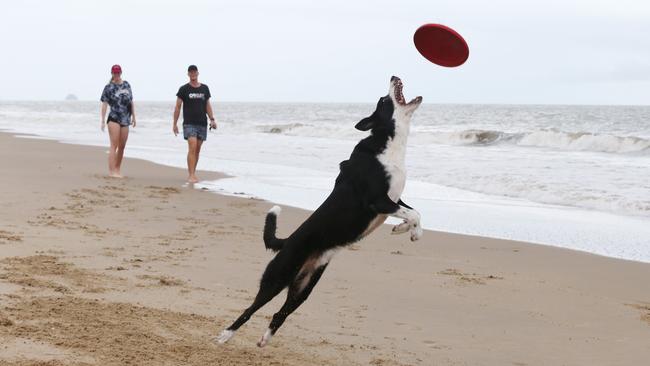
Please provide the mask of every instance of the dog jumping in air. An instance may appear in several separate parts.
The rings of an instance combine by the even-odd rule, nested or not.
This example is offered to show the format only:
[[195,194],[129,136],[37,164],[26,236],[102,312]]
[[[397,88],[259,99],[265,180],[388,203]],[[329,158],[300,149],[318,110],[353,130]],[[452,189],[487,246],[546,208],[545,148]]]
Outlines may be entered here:
[[340,171],[330,196],[289,237],[282,239],[275,236],[280,207],[275,206],[267,213],[263,235],[265,247],[277,253],[267,266],[261,278],[259,291],[252,303],[235,322],[217,336],[216,342],[226,343],[242,325],[259,309],[271,300],[284,289],[288,288],[287,299],[281,309],[274,315],[266,332],[256,344],[260,347],[264,347],[290,314],[296,310],[307,298],[319,280],[335,253],[343,247],[358,241],[369,234],[385,221],[388,216],[400,218],[403,222],[393,227],[392,232],[396,234],[409,232],[411,241],[419,240],[423,233],[420,223],[420,214],[401,200],[406,178],[405,154],[412,115],[422,102],[422,97],[417,97],[406,104],[402,91],[403,85],[400,79],[393,76],[390,81],[388,95],[381,97],[373,113],[356,124],[355,128],[362,131],[371,131],[369,136],[361,140],[355,147],[349,159],[340,163]]

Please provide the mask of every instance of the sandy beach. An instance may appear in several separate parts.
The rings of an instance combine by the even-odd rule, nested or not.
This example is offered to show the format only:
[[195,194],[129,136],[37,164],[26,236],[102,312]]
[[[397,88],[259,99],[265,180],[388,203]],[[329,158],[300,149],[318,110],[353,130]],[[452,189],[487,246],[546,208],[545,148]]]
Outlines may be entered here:
[[[127,178],[122,180],[106,178],[106,149],[0,135],[0,365],[427,365],[645,365],[650,357],[650,264],[620,260],[540,245],[427,231],[421,241],[411,244],[407,235],[393,236],[386,224],[366,239],[338,253],[308,301],[291,316],[266,348],[258,349],[255,344],[284,300],[283,294],[260,310],[226,346],[213,343],[213,338],[251,303],[261,274],[272,253],[266,251],[260,237],[265,213],[274,204],[257,199],[223,196],[185,186],[185,171],[134,159],[125,159],[123,170]],[[288,235],[310,212],[285,206],[279,220],[279,236]],[[201,179],[218,179],[217,173],[200,172]]]

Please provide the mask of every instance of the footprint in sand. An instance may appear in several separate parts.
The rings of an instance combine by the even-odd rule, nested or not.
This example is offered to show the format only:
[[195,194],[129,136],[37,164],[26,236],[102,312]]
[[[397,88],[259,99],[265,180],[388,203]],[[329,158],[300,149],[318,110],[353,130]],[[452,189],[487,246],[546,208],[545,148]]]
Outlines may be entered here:
[[107,284],[117,284],[120,280],[108,276],[102,275],[86,270],[78,268],[69,263],[60,262],[58,257],[46,255],[38,255],[27,257],[11,257],[3,259],[0,264],[5,272],[3,276],[8,282],[22,286],[27,289],[47,289],[62,293],[68,294],[76,291],[80,291],[86,293],[97,293],[104,292]]
[[501,280],[504,278],[499,276],[493,275],[487,275],[487,276],[475,273],[464,273],[457,269],[451,268],[441,271],[436,274],[455,277],[460,283],[471,284],[485,285],[487,280]]
[[650,302],[646,303],[636,304],[624,304],[626,305],[637,309],[641,311],[642,312],[641,316],[641,320],[647,322],[650,326]]
[[442,349],[449,350],[451,349],[451,347],[438,344],[438,342],[431,340],[425,340],[422,342],[431,348],[433,349],[444,350]]
[[137,278],[149,281],[149,287],[166,286],[184,286],[185,282],[179,279],[167,276],[138,275]]
[[158,198],[167,199],[172,195],[174,195],[180,193],[181,191],[179,188],[166,186],[167,187],[155,186],[146,186],[148,187],[144,187],[149,190],[149,197],[152,198]]
[[23,240],[21,236],[12,232],[7,231],[3,230],[0,230],[0,244],[22,242]]

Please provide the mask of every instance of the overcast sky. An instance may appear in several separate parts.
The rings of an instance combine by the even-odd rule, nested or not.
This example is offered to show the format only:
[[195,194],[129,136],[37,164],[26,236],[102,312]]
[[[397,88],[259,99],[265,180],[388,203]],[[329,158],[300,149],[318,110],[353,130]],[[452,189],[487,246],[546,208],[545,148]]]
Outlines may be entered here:
[[[639,0],[597,1],[545,0],[437,1],[333,0],[314,2],[295,0],[256,1],[78,0],[24,0],[3,2],[0,18],[0,34],[2,38],[0,100],[61,100],[70,92],[85,100],[97,100],[110,76],[110,65],[120,63],[124,71],[123,77],[131,83],[136,100],[174,100],[178,87],[185,82],[187,65],[198,64],[201,81],[210,86],[214,101],[327,102],[373,102],[386,91],[390,75],[398,75],[404,80],[407,99],[421,94],[428,103],[650,104],[650,2]],[[450,69],[431,64],[417,52],[412,41],[414,31],[424,23],[442,23],[459,31],[470,45],[470,57],[464,66]]]

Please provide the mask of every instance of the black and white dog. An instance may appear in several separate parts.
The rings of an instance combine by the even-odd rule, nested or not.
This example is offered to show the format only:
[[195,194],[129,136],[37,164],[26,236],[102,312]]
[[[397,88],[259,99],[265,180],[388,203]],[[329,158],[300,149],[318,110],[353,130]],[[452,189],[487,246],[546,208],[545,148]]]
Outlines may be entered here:
[[357,123],[355,127],[363,131],[371,130],[371,134],[356,145],[349,159],[340,163],[340,171],[331,194],[311,216],[294,232],[286,239],[275,238],[276,224],[280,208],[275,205],[267,215],[263,235],[266,248],[278,252],[269,263],[261,279],[259,291],[252,305],[230,326],[214,339],[221,344],[227,342],[234,334],[253,314],[288,286],[287,300],[282,307],[273,317],[268,329],[256,345],[264,347],[290,314],[305,301],[322,275],[333,256],[341,248],[362,239],[383,223],[389,215],[405,220],[393,228],[393,233],[399,234],[409,231],[411,240],[418,240],[422,235],[419,213],[400,200],[405,184],[405,152],[412,114],[421,104],[422,98],[418,97],[406,104],[402,92],[402,81],[392,76],[388,95],[380,98],[373,114]]

